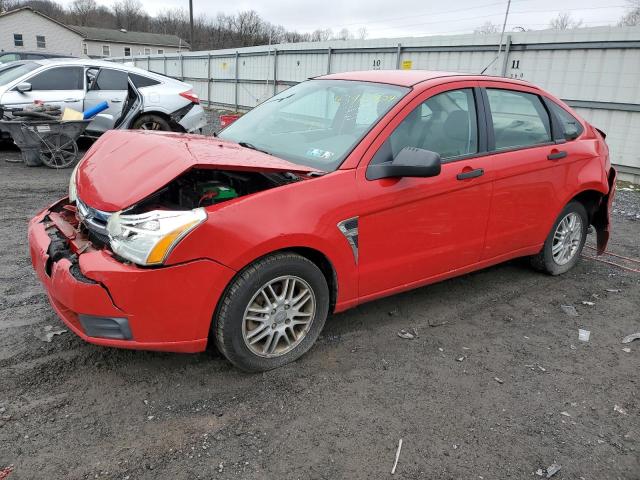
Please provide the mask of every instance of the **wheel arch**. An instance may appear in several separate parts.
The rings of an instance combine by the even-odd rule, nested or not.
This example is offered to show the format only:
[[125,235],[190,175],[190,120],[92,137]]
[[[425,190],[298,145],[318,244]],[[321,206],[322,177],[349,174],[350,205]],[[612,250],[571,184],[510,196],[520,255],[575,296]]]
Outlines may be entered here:
[[229,289],[236,279],[248,268],[255,263],[268,256],[281,253],[295,253],[305,258],[310,261],[320,269],[327,282],[330,298],[328,314],[333,314],[337,300],[338,286],[337,273],[330,259],[321,251],[310,247],[292,246],[274,250],[254,258],[236,272],[228,282],[217,301],[214,307],[209,328],[209,333],[208,344],[213,345],[214,343],[212,335],[215,330],[219,312],[223,301]]
[[606,194],[600,191],[593,189],[587,189],[589,190],[584,190],[574,195],[565,205],[574,201],[582,204],[587,212],[589,223],[590,225],[593,221],[595,216]]
[[290,246],[269,251],[251,259],[242,268],[238,269],[236,273],[229,281],[216,305],[215,312],[217,312],[220,302],[237,277],[242,274],[245,270],[255,263],[266,257],[276,254],[285,253],[295,253],[305,258],[310,261],[320,269],[327,283],[329,289],[330,297],[329,313],[333,313],[337,301],[338,291],[338,281],[336,269],[331,261],[325,253],[317,249],[306,246]]
[[171,117],[171,115],[159,110],[145,110],[141,111],[132,119],[131,124],[132,125],[140,118],[145,115],[155,115],[160,117],[169,123],[173,131],[184,132],[184,128],[178,123],[174,121]]

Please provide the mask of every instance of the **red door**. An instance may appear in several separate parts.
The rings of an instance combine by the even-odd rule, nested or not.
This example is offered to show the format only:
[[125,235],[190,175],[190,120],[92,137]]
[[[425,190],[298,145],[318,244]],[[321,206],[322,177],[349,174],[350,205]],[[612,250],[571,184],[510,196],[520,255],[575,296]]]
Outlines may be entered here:
[[480,82],[481,86],[486,87],[485,101],[491,114],[487,120],[490,134],[489,147],[497,152],[489,157],[495,172],[492,198],[483,259],[514,256],[518,254],[528,254],[543,243],[556,217],[561,209],[565,192],[572,187],[576,172],[571,173],[571,165],[575,158],[572,146],[568,144],[556,144],[553,140],[550,116],[537,90],[495,82]]
[[[478,262],[482,252],[490,204],[493,172],[487,157],[477,154],[485,148],[483,128],[479,133],[474,98],[480,92],[472,90],[476,82],[457,82],[431,89],[416,97],[386,128],[368,152],[371,161],[366,155],[357,170],[357,184],[363,201],[358,225],[360,296],[363,300],[415,286],[446,273]],[[429,178],[402,178],[366,180],[366,166],[391,152],[391,158],[404,146],[418,147],[438,152],[443,158],[442,172],[437,176]]]

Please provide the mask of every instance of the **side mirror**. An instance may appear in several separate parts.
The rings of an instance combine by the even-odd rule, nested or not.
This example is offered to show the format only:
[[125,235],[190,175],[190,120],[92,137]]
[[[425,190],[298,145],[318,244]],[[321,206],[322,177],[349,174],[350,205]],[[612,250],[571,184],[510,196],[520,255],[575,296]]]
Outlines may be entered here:
[[17,91],[23,93],[29,92],[32,90],[32,86],[31,84],[27,82],[24,82],[17,85],[16,88]]
[[367,168],[366,177],[369,180],[375,180],[385,178],[414,177],[431,177],[439,175],[441,170],[441,159],[438,153],[431,151],[413,147],[404,147],[392,161],[371,165]]

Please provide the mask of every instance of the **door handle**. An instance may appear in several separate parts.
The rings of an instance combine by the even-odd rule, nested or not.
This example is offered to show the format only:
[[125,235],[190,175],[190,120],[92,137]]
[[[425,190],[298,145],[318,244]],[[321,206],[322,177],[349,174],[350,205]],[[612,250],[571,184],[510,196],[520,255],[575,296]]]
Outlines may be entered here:
[[462,172],[462,173],[457,174],[457,179],[460,180],[470,179],[479,177],[483,175],[484,175],[484,170],[481,168],[477,169]]
[[68,98],[64,99],[64,102],[66,103],[77,102],[81,100],[77,99],[71,98]]
[[567,152],[565,151],[559,151],[554,149],[551,152],[547,157],[548,160],[558,160],[567,157]]
[[121,103],[122,101],[121,99],[116,98],[109,100],[113,103]]

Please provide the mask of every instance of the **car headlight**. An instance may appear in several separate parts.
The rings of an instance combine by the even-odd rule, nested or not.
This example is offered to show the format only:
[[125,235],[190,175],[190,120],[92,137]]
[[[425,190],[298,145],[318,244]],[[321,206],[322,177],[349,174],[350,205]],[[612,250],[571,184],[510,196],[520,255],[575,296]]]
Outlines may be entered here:
[[162,264],[176,245],[190,232],[207,219],[207,215],[203,207],[188,211],[170,211],[156,210],[146,213],[129,215],[118,212],[111,215],[107,224],[107,231],[109,236],[111,248],[116,254],[141,266]]
[[76,184],[77,184],[76,180],[79,163],[78,163],[73,170],[70,177],[68,193],[69,201],[73,203],[74,202],[76,202],[77,198],[77,189]]

